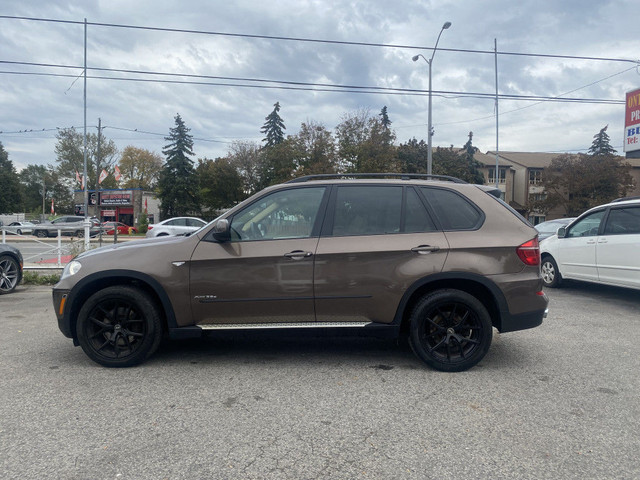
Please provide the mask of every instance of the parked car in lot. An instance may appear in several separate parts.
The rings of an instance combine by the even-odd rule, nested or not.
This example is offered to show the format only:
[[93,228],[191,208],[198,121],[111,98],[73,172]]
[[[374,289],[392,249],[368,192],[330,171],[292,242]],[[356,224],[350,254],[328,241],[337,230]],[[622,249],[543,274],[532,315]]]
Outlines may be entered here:
[[30,222],[22,221],[23,222],[18,221],[14,221],[2,227],[6,232],[15,234],[19,235],[26,234],[31,234],[35,224]]
[[301,178],[257,193],[192,235],[141,240],[85,252],[68,264],[52,293],[59,329],[81,347],[92,360],[109,367],[131,366],[144,361],[156,350],[164,333],[173,338],[186,338],[223,330],[310,328],[408,337],[415,353],[428,365],[442,371],[462,371],[478,363],[489,350],[494,326],[502,333],[541,325],[549,301],[542,290],[537,232],[523,217],[497,197],[500,191],[492,187],[472,185],[451,177],[386,175],[384,179],[378,175],[341,177],[321,175]]
[[180,235],[193,232],[203,227],[207,223],[203,220],[196,217],[176,217],[167,219],[155,224],[150,224],[146,233],[146,237],[149,238],[161,236]]
[[133,233],[137,233],[137,229],[121,222],[109,221],[111,222],[105,222],[102,224],[104,233],[108,235],[114,235],[117,227],[118,236],[119,235],[129,234],[130,230]]
[[5,244],[0,244],[0,294],[5,294],[13,292],[22,279],[23,259],[21,252],[15,247]]
[[555,234],[560,227],[565,226],[575,219],[575,217],[570,217],[566,218],[561,218],[542,222],[533,227],[538,231],[538,236],[539,242]]
[[[43,223],[33,226],[33,235],[40,238],[53,237],[57,237],[59,230],[63,236],[64,235],[76,236],[80,238],[84,237],[84,217],[80,216],[61,216],[48,223]],[[99,234],[101,228],[99,220],[96,218],[90,218],[91,225],[90,228],[90,236],[95,236]]]
[[640,289],[640,200],[614,202],[591,209],[580,216],[568,227],[561,227],[556,234],[541,242],[542,268],[542,277],[546,287],[558,287],[563,279],[570,279]]

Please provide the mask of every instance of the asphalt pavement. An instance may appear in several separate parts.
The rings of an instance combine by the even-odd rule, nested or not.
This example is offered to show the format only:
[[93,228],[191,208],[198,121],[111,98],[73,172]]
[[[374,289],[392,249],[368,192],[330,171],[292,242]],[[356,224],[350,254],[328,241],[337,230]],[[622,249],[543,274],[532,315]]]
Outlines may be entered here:
[[493,345],[483,361],[468,372],[449,374],[427,369],[405,345],[386,340],[359,338],[316,338],[304,336],[232,335],[164,344],[155,356],[140,367],[116,370],[99,367],[59,332],[51,302],[51,288],[20,286],[15,293],[0,298],[0,479],[348,479],[485,479],[640,479],[640,358],[640,296],[637,291],[573,284],[550,292],[550,314],[540,328],[501,335],[495,332]]

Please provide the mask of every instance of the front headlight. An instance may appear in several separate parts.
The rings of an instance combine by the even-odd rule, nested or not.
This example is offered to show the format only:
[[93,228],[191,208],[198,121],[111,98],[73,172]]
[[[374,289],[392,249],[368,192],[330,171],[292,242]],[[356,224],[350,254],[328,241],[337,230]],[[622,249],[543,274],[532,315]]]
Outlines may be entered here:
[[64,269],[61,278],[61,280],[69,276],[75,275],[78,271],[79,272],[82,266],[80,262],[79,262],[75,260],[67,264]]

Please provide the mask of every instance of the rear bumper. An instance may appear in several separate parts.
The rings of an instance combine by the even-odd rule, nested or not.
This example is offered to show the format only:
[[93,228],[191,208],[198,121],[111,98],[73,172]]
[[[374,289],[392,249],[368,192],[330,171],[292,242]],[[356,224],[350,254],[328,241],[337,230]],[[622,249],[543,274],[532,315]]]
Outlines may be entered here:
[[545,302],[546,302],[544,308],[537,310],[513,315],[513,314],[502,312],[501,324],[498,329],[502,333],[533,328],[543,324],[543,319],[547,317],[548,313],[548,298],[543,294]]

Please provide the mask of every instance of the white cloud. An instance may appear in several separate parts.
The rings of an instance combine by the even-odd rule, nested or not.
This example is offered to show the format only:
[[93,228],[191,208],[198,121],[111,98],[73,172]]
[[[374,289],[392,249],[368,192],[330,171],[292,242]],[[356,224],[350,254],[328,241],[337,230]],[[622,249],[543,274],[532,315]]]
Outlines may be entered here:
[[[445,49],[492,50],[495,37],[500,51],[543,54],[633,58],[637,54],[633,4],[626,0],[604,2],[550,1],[417,2],[413,1],[318,1],[238,2],[66,1],[30,2],[4,0],[0,15],[28,16],[66,20],[124,24],[236,33],[432,47],[444,21],[452,21],[452,27],[443,33],[433,67],[433,90],[494,93],[494,60],[491,54],[452,52]],[[99,116],[105,126],[167,134],[177,112],[181,114],[194,137],[211,141],[194,141],[197,157],[224,155],[230,141],[237,139],[261,140],[260,128],[276,100],[280,102],[288,133],[295,133],[302,122],[312,120],[333,128],[345,113],[363,107],[375,114],[386,104],[399,141],[426,137],[427,97],[309,91],[88,79],[87,124],[95,127]],[[89,26],[88,65],[96,67],[300,82],[427,89],[428,64],[410,60],[420,50],[257,39]],[[0,139],[16,166],[54,163],[55,132],[40,132],[44,128],[82,126],[82,80],[73,79],[0,73],[0,131],[40,130],[24,134],[0,133]],[[595,133],[607,123],[614,145],[620,146],[624,106],[542,103],[500,101],[500,149],[548,151],[587,149]],[[500,93],[553,96],[586,86],[632,66],[626,63],[500,55],[498,62]],[[83,65],[83,26],[0,18],[0,60]],[[495,148],[495,123],[492,99],[457,98],[450,95],[434,97],[435,145],[463,145],[470,130],[474,131],[474,143],[483,150]],[[633,70],[572,93],[570,97],[623,99],[625,92],[640,85],[638,72]],[[122,148],[130,144],[159,152],[165,143],[163,137],[108,128],[104,132]],[[0,71],[43,72],[78,75],[81,71],[0,64]],[[144,78],[148,76],[90,71],[91,75]],[[250,84],[218,80],[154,77],[158,79]],[[422,50],[428,59],[432,51]]]

